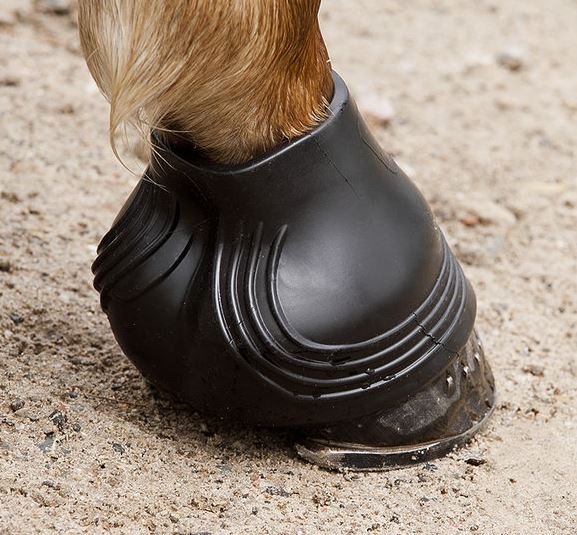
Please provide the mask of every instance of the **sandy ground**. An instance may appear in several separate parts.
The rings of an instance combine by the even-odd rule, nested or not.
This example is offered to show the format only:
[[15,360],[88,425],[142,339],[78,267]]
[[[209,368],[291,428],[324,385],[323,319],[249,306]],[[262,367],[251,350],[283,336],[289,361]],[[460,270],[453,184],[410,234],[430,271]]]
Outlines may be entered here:
[[343,475],[326,472],[297,460],[287,435],[238,429],[202,418],[150,389],[119,351],[92,288],[90,268],[96,245],[136,180],[113,159],[107,143],[107,107],[91,81],[79,52],[73,17],[37,13],[26,0],[0,0],[0,534],[81,533],[342,534],[383,533],[571,534],[577,531],[577,303],[577,178],[575,150],[577,110],[577,3],[573,0],[412,0],[327,0],[321,18],[335,66],[359,96],[395,107],[391,125],[376,127],[379,139],[423,189],[476,288],[479,301],[479,326],[498,381],[499,404],[489,429],[467,448],[428,465],[380,474]]

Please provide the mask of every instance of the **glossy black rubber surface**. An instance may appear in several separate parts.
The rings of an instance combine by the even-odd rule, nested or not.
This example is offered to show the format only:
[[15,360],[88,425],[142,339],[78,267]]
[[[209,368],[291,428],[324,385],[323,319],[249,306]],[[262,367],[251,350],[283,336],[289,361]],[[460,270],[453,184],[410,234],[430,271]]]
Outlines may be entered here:
[[376,143],[363,122],[342,80],[335,75],[335,89],[330,118],[311,133],[244,166],[224,167],[203,160],[199,154],[181,153],[160,144],[151,166],[102,242],[94,265],[95,283],[119,345],[147,378],[204,411],[257,424],[275,426],[323,426],[363,418],[399,404],[438,379],[453,364],[472,333],[475,316],[475,296],[418,190]]

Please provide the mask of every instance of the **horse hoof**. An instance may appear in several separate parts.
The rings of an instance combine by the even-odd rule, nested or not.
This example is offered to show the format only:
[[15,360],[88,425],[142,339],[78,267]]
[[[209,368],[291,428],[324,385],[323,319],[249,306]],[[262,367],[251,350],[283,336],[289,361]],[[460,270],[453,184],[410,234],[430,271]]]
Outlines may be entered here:
[[494,380],[477,334],[474,330],[469,340],[450,367],[439,377],[427,386],[397,405],[357,420],[305,431],[303,439],[296,444],[297,453],[306,460],[327,469],[342,471],[366,471],[387,470],[414,463],[430,461],[467,442],[486,425],[494,409],[495,403]]
[[202,411],[256,425],[293,428],[307,433],[298,450],[304,458],[334,469],[378,469],[428,458],[460,443],[481,427],[494,405],[493,381],[474,332],[476,308],[474,293],[419,191],[377,144],[368,131],[343,81],[336,74],[330,117],[314,131],[242,166],[223,166],[155,140],[156,150],[149,168],[102,242],[93,269],[102,304],[121,348],[148,379]]

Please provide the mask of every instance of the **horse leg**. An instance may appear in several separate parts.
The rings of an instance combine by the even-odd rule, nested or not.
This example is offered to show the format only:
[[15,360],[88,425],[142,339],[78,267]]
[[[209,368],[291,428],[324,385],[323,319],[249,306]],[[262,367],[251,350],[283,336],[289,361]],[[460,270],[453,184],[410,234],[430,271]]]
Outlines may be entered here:
[[214,160],[225,163],[240,163],[308,131],[325,118],[327,103],[332,93],[331,68],[317,18],[321,0],[173,0],[79,0],[79,22],[82,47],[90,70],[99,87],[110,102],[110,137],[113,148],[117,131],[125,124],[136,125],[145,136],[151,128],[192,144]]
[[[146,176],[102,243],[94,266],[95,280],[119,343],[143,373],[201,410],[261,425],[287,426],[305,433],[297,451],[306,459],[332,469],[376,470],[433,458],[470,439],[487,422],[495,403],[493,378],[474,330],[475,298],[421,195],[370,135],[343,81],[332,73],[317,20],[319,0],[80,0],[80,28],[83,46],[91,72],[111,104],[110,139],[125,122],[169,139],[157,146]],[[228,165],[247,161],[270,149],[269,156],[243,166],[212,164],[197,154]],[[308,131],[309,135],[286,147],[273,148]],[[180,142],[192,146],[181,158]]]

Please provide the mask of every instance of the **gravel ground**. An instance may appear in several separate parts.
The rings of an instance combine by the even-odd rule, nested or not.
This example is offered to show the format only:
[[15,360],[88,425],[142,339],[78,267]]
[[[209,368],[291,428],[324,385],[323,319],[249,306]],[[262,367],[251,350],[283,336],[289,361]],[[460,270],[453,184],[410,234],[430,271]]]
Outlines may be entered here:
[[412,0],[326,0],[321,19],[335,66],[359,97],[381,141],[422,188],[478,292],[479,324],[497,379],[500,400],[490,427],[470,446],[433,463],[380,474],[334,474],[298,461],[287,435],[236,428],[197,415],[148,387],[119,351],[91,286],[90,266],[97,245],[136,179],[114,159],[107,144],[107,107],[90,78],[79,51],[74,18],[63,1],[0,0],[0,534],[83,533],[132,533],[425,534],[572,534],[577,524],[577,303],[577,176],[575,154],[577,107],[577,3],[573,0]]

